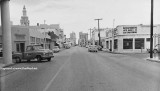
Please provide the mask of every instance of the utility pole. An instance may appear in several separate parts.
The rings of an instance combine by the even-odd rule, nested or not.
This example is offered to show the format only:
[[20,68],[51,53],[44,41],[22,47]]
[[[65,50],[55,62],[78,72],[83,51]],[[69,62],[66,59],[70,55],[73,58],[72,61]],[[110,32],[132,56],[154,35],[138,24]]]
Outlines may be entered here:
[[90,45],[91,43],[91,31],[92,29],[90,27],[89,31],[90,29]]
[[46,21],[44,19],[44,50],[46,47],[45,48],[46,45],[46,39],[45,28],[45,23]]
[[153,48],[153,0],[151,0],[151,23],[150,32],[151,30],[150,34],[151,32],[150,37],[150,58],[153,58],[153,52],[152,54]]
[[98,32],[99,40],[99,46],[101,46],[101,42],[100,33],[99,24],[99,20],[103,20],[101,19],[94,19],[98,21],[98,28],[99,34]]
[[114,52],[114,27],[115,19],[113,19],[113,24],[112,37],[112,52]]

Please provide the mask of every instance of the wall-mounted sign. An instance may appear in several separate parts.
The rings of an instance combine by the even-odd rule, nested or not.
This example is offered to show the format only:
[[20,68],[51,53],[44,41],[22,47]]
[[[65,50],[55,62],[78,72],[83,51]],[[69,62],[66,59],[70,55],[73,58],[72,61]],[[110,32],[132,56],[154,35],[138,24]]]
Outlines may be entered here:
[[123,27],[123,34],[132,34],[137,33],[137,27]]

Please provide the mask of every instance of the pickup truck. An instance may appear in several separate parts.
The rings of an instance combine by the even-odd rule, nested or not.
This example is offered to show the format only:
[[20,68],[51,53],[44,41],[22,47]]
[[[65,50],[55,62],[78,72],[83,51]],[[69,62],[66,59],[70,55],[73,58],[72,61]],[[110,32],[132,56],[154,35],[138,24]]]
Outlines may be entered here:
[[15,52],[12,54],[12,58],[16,60],[15,61],[16,63],[21,62],[22,59],[25,60],[29,61],[28,62],[33,59],[38,59],[36,60],[40,62],[41,60],[48,59],[46,60],[51,61],[51,59],[53,56],[54,58],[53,53],[51,50],[47,49],[42,49],[44,48],[40,45],[30,45],[26,47],[26,51],[21,53],[17,52]]

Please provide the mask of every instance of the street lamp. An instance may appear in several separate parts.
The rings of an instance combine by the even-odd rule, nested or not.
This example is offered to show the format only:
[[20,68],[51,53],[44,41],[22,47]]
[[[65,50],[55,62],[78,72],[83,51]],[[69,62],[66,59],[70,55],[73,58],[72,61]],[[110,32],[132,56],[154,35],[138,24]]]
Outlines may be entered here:
[[99,42],[99,46],[101,46],[101,42],[100,33],[99,24],[99,20],[103,20],[101,19],[94,19],[98,21],[98,28],[99,34],[98,32]]

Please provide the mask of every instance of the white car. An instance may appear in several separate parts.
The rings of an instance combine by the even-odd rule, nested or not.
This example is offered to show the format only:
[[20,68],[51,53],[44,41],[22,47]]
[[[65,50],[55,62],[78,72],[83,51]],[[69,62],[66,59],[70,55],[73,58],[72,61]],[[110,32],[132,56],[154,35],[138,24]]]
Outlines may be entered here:
[[98,49],[96,45],[90,45],[88,48],[88,52],[98,52]]
[[54,53],[61,51],[59,50],[61,49],[57,46],[54,46],[52,50]]

